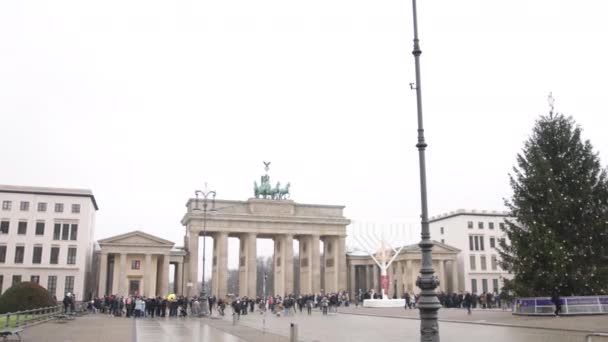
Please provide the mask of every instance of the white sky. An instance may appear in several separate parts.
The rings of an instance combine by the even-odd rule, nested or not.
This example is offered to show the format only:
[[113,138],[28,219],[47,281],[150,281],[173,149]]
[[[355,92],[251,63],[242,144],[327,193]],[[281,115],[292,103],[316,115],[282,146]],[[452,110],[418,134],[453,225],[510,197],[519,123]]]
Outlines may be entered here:
[[[420,213],[415,94],[408,86],[413,80],[411,1],[362,0],[94,1],[8,1],[0,1],[0,105],[1,183],[10,184],[92,188],[99,203],[96,238],[103,238],[138,228],[181,244],[184,230],[180,223],[187,198],[207,181],[220,198],[245,200],[252,195],[253,182],[263,173],[262,160],[271,160],[271,181],[292,182],[292,199],[304,203],[344,204],[347,217],[386,220],[417,218]],[[508,174],[538,115],[548,112],[547,94],[553,90],[558,111],[574,116],[603,159],[607,161],[606,106],[608,3],[599,0],[419,1],[419,27],[422,51],[423,102],[427,143],[429,206],[431,215],[460,208],[503,209],[503,197],[509,196]]]

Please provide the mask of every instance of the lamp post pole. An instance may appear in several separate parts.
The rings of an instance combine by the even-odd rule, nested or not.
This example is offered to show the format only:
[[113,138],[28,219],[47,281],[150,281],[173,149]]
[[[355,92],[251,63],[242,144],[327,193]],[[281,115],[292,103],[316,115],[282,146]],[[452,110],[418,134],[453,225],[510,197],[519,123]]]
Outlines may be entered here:
[[[421,290],[418,306],[420,311],[421,323],[420,329],[422,342],[439,342],[438,311],[441,306],[436,294],[435,290],[440,283],[434,273],[432,262],[432,252],[433,242],[431,241],[428,217],[426,178],[425,151],[427,146],[424,136],[421,90],[420,63],[421,50],[419,45],[416,0],[412,0],[413,12],[414,40],[413,54],[415,59],[415,85],[417,105],[418,135],[418,142],[416,146],[419,152],[420,183],[421,199],[421,240],[419,244],[422,256],[422,261],[420,275],[417,279],[416,284]],[[414,89],[414,85],[409,85]]]
[[208,199],[211,195],[212,205],[212,210],[216,209],[215,208],[215,200],[216,192],[212,190],[208,190],[206,182],[205,185],[205,190],[195,190],[196,202],[196,206],[195,210],[200,210],[198,207],[199,199],[199,195],[201,195],[203,200],[203,235],[202,270],[202,286],[200,296],[202,302],[200,307],[202,308],[201,313],[203,315],[208,315],[209,311],[207,295],[206,291],[205,274],[206,248],[206,243],[205,239],[206,235],[206,223],[207,219]]

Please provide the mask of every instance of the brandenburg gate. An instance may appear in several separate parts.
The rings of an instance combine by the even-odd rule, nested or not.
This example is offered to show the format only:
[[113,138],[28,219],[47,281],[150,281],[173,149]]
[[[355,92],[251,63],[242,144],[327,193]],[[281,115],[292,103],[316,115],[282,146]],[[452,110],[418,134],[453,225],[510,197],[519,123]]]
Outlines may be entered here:
[[[256,259],[257,255],[256,242],[258,238],[274,240],[274,294],[283,296],[294,293],[294,265],[293,240],[299,240],[300,279],[300,293],[328,293],[347,290],[347,274],[345,242],[346,234],[346,226],[351,222],[343,216],[344,206],[299,204],[280,195],[278,183],[275,195],[267,194],[269,180],[267,175],[263,175],[260,186],[255,185],[255,195],[262,198],[251,198],[246,201],[215,200],[216,214],[204,213],[198,209],[200,205],[193,197],[186,203],[187,211],[181,222],[186,227],[185,246],[188,252],[184,265],[185,275],[183,293],[189,296],[198,295],[197,285],[199,281],[198,266],[202,258],[199,254],[199,241],[205,227],[205,235],[213,238],[212,276],[211,281],[212,295],[222,298],[227,295],[228,267],[228,237],[235,237],[239,239],[239,296],[255,297],[263,294],[256,292]],[[321,262],[324,262],[324,284],[321,284]],[[320,252],[321,240],[323,244],[323,260]]]

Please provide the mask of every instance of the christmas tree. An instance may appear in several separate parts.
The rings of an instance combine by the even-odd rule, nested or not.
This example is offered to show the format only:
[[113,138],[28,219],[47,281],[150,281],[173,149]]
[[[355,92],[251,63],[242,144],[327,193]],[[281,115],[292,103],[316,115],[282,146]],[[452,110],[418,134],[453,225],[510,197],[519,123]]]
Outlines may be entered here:
[[510,176],[510,181],[513,191],[512,199],[505,201],[511,216],[503,228],[508,240],[500,240],[499,249],[502,267],[514,275],[514,279],[505,281],[505,288],[520,296],[547,296],[557,289],[563,296],[608,294],[608,186],[606,172],[601,166],[598,157],[589,141],[582,141],[580,128],[571,117],[553,113],[553,108],[549,114],[537,120],[531,136],[525,143],[522,153],[517,156],[517,165]]

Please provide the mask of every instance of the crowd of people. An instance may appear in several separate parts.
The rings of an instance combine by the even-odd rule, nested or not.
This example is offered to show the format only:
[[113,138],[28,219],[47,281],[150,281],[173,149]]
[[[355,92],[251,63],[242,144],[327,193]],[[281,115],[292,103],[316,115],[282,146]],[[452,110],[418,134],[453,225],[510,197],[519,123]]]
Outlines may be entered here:
[[[225,315],[225,310],[228,305],[237,319],[242,315],[246,315],[257,310],[261,312],[267,311],[278,316],[287,316],[306,311],[310,316],[313,309],[318,309],[325,315],[332,312],[337,312],[338,306],[347,306],[351,303],[347,292],[319,294],[276,296],[269,296],[265,300],[261,297],[254,298],[230,296],[218,299],[215,295],[204,299],[196,296],[189,298],[182,296],[169,295],[165,298],[161,297],[128,296],[110,295],[95,298],[87,303],[87,310],[92,313],[99,313],[114,317],[131,317],[135,318],[148,317],[185,317],[189,315],[198,316],[205,313],[202,306],[206,306],[209,314],[216,312],[221,316]],[[70,295],[66,295],[63,302],[68,312],[73,307]]]
[[[87,309],[93,313],[100,313],[115,317],[185,317],[189,315],[198,316],[207,312],[212,315],[215,311],[221,316],[225,315],[225,310],[228,305],[238,320],[241,315],[246,315],[255,311],[263,312],[267,311],[278,316],[288,316],[306,311],[310,316],[313,309],[319,309],[323,315],[337,312],[339,307],[343,306],[347,307],[351,305],[351,299],[346,291],[344,292],[323,294],[325,293],[295,295],[259,297],[253,298],[245,297],[227,296],[219,299],[214,296],[202,298],[196,296],[189,298],[182,296],[170,295],[164,298],[160,297],[127,296],[111,295],[95,298],[87,303]],[[472,308],[501,308],[505,310],[510,307],[510,302],[505,294],[489,293],[476,294],[467,292],[463,293],[449,293],[439,292],[437,296],[442,306],[448,308],[466,308],[470,314]],[[382,299],[381,294],[373,290],[365,291],[360,289],[354,299],[354,304],[358,307],[365,299]],[[420,295],[406,292],[402,296],[405,303],[405,309],[415,309]],[[68,293],[63,301],[66,312],[74,307],[72,297]]]

